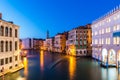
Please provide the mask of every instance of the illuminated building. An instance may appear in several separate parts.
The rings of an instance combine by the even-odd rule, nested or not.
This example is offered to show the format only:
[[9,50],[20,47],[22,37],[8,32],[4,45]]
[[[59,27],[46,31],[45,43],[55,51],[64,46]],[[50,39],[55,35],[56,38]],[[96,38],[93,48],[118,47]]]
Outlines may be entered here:
[[66,35],[63,33],[58,33],[54,38],[54,50],[55,52],[59,52],[60,53],[65,51],[66,45]]
[[45,39],[43,42],[43,48],[46,52],[47,48],[47,41]]
[[16,25],[12,22],[3,20],[2,18],[2,14],[0,12],[0,75],[3,71],[4,73],[8,72],[16,70],[14,69],[19,69],[21,65],[21,63],[19,51],[19,36],[18,29],[19,31],[19,26]]
[[68,34],[68,40],[66,42],[67,49],[66,50],[67,54],[75,56],[91,56],[91,52],[92,54],[91,49],[92,51],[91,45],[92,41],[91,34],[92,30],[91,32],[91,26],[92,25],[88,24],[85,26],[80,26],[69,31]]
[[44,39],[32,38],[24,38],[26,39],[21,39],[22,41],[22,47],[23,45],[22,49],[30,50],[29,49],[39,50],[42,45],[43,47],[43,43]]
[[109,12],[103,16],[96,20],[92,23],[92,48],[93,52],[92,53],[92,57],[101,61],[103,61],[101,62],[105,65],[109,64],[107,65],[112,65],[116,66],[118,62],[120,59],[120,7],[118,7],[113,10]]
[[47,38],[46,41],[46,45],[47,51],[55,51],[53,50],[54,44],[54,38]]

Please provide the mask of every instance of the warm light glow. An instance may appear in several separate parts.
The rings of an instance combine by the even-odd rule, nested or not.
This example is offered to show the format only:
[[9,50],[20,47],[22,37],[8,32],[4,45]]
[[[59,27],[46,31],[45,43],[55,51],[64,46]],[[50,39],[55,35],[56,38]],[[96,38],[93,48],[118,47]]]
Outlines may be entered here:
[[70,56],[69,61],[69,72],[70,80],[73,80],[74,78],[76,67],[76,59],[74,57]]
[[27,78],[28,74],[28,60],[25,56],[23,59],[24,69],[24,74]]
[[28,80],[25,78],[20,76],[20,77],[17,78],[17,80]]
[[23,43],[22,45],[21,43],[21,49],[24,49],[25,48]]
[[40,52],[40,66],[43,71],[44,68],[44,54],[42,49]]
[[118,53],[117,58],[119,62],[120,60],[120,51],[118,51]]
[[24,53],[27,54],[28,53],[27,50],[24,50]]
[[109,52],[108,60],[109,58],[108,62],[109,60],[109,64],[116,64],[116,54],[114,50],[112,48]]
[[75,56],[76,54],[76,49],[74,45],[70,45],[69,47],[68,54]]

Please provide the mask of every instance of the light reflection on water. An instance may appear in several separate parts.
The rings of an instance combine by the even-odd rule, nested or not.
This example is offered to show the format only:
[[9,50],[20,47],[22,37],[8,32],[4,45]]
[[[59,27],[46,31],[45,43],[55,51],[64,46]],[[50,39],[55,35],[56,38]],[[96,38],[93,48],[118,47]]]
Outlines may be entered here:
[[42,49],[40,52],[40,65],[42,72],[44,69],[44,54]]
[[[28,60],[25,56],[23,60],[24,68],[24,74],[25,78],[29,77],[28,76]],[[28,79],[24,79],[26,80]]]
[[[67,56],[66,60],[63,60],[55,66],[54,66],[52,70],[47,69],[49,65],[58,60],[65,57],[64,55],[52,54],[47,54],[42,51],[38,52],[39,56],[35,56],[28,58],[23,58],[24,69],[21,70],[12,74],[9,74],[5,76],[5,80],[120,80],[120,70],[116,68],[109,68],[107,69],[100,66],[100,64],[94,60],[93,60],[90,58],[83,58]],[[0,80],[2,80],[2,78],[0,78]],[[33,53],[34,55],[34,52]]]
[[69,72],[70,80],[73,80],[74,78],[74,76],[76,68],[76,59],[74,57],[70,56],[69,59]]

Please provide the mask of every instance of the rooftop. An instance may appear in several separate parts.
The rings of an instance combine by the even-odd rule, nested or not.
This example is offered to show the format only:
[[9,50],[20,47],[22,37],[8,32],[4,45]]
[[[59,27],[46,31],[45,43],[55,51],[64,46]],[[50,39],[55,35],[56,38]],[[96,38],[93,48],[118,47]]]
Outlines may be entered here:
[[118,12],[119,10],[120,12],[120,5],[116,7],[115,8],[104,15],[100,17],[94,21],[93,20],[93,24],[97,23],[97,22],[106,18]]

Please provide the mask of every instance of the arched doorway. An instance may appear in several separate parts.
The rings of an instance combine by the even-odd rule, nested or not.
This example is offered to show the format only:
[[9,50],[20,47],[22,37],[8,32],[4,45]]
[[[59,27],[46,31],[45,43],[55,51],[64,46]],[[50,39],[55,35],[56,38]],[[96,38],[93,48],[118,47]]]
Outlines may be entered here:
[[108,64],[113,65],[111,64],[116,64],[116,54],[115,50],[111,49],[112,50],[109,50],[108,60]]
[[107,49],[104,48],[102,51],[102,62],[106,63],[107,61]]
[[120,63],[120,49],[117,53],[117,63],[119,61]]

